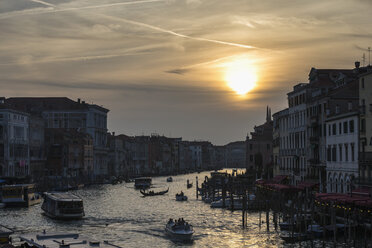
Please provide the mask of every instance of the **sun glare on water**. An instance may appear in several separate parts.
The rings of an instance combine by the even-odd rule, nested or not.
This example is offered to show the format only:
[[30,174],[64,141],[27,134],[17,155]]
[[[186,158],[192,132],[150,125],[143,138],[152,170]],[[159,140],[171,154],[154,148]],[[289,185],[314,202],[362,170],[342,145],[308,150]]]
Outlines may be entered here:
[[225,79],[229,87],[233,90],[240,95],[244,95],[251,91],[256,85],[257,79],[257,73],[255,68],[253,64],[247,59],[240,59],[226,65]]

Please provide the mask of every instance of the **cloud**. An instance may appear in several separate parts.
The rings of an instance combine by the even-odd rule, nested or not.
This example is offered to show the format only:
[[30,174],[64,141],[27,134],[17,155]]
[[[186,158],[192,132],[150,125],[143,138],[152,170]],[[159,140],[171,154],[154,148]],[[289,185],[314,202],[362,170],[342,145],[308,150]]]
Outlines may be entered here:
[[30,0],[30,1],[42,4],[43,5],[50,7],[56,7],[56,5],[43,1],[39,0]]

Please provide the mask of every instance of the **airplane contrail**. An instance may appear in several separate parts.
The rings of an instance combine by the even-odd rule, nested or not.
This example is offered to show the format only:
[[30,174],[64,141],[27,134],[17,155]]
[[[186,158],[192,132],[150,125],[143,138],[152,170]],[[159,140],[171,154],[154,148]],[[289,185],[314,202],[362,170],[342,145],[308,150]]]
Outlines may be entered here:
[[56,5],[50,3],[40,0],[30,0],[30,1],[38,3],[51,7],[56,7]]
[[116,20],[124,22],[135,25],[144,27],[155,30],[161,32],[184,38],[195,40],[208,42],[232,46],[249,49],[261,49],[259,48],[254,46],[242,44],[223,41],[213,39],[209,39],[200,37],[195,37],[179,33],[159,27],[144,23],[126,19],[125,18],[109,16],[100,14],[100,15],[110,19]]
[[[17,11],[0,14],[0,19],[4,19],[9,18],[20,16],[31,15],[45,14],[52,13],[64,12],[81,10],[90,9],[102,8],[118,6],[125,5],[131,5],[145,3],[159,2],[163,2],[165,0],[138,0],[140,1],[124,2],[114,3],[108,4],[96,5],[92,6],[76,7],[60,9],[56,9],[46,8],[40,9],[40,8],[36,10],[34,9],[29,9],[21,11]],[[33,1],[38,2],[40,3],[44,1],[39,0],[30,0]],[[55,7],[57,6],[51,4],[50,7]],[[48,5],[48,3],[44,2],[44,4]]]

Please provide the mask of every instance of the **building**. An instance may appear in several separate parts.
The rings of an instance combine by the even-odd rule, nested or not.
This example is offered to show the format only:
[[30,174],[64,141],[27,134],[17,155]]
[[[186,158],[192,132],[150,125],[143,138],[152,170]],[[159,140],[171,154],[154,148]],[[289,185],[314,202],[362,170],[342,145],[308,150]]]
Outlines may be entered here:
[[360,131],[359,148],[360,146],[359,155],[359,165],[358,180],[357,182],[360,186],[372,188],[372,67],[368,66],[366,72],[360,74],[358,79],[359,85],[359,90],[360,118],[360,125],[359,127]]
[[246,166],[246,145],[245,141],[235,141],[237,142],[232,142],[228,144],[225,146],[226,156],[226,166],[223,167],[232,168],[245,168]]
[[107,114],[110,110],[94,104],[89,104],[84,101],[74,101],[66,97],[15,97],[5,99],[6,103],[32,115],[41,116],[44,120],[45,124],[45,128],[53,128],[74,129],[89,134],[93,139],[93,148],[94,152],[93,156],[94,160],[94,171],[92,176],[94,180],[101,180],[108,175],[108,159],[107,136]]
[[285,157],[288,152],[288,147],[286,147],[287,142],[288,138],[288,108],[274,114],[273,117],[273,176],[284,175],[291,175],[291,171],[289,168],[288,163],[285,163]]
[[332,90],[328,95],[328,99],[326,115],[326,133],[327,161],[326,165],[327,181],[327,192],[338,193],[351,193],[352,185],[358,176],[358,150],[359,134],[358,125],[359,121],[358,102],[358,97],[359,93],[358,86],[359,82],[355,80]]
[[112,176],[122,176],[126,178],[130,176],[135,175],[134,170],[135,172],[133,160],[134,154],[134,138],[126,135],[121,134],[116,136],[114,132],[112,134],[108,133],[109,160],[108,164],[109,170],[109,174]]
[[29,119],[29,133],[30,167],[30,174],[32,178],[32,181],[36,181],[45,176],[46,157],[45,150],[46,149],[45,144],[45,124],[42,118],[37,116],[31,115]]
[[246,167],[248,171],[255,171],[256,175],[256,178],[271,178],[273,174],[272,161],[272,154],[273,132],[273,122],[271,119],[271,109],[267,108],[266,118],[266,122],[259,126],[254,126],[254,132],[251,132],[251,138],[247,134],[246,141]]
[[30,175],[29,139],[28,135],[29,133],[29,114],[18,110],[12,106],[4,103],[4,99],[0,99],[0,176],[11,177],[25,177]]

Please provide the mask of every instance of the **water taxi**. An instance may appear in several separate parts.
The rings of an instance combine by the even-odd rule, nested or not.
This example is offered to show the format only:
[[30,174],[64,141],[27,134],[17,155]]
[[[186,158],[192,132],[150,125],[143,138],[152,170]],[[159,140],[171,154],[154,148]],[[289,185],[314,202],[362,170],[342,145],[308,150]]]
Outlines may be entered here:
[[59,219],[81,219],[85,215],[84,210],[83,204],[83,200],[77,196],[69,193],[55,192],[50,193],[44,193],[44,201],[41,208],[47,216],[52,218]]
[[40,203],[42,198],[39,194],[35,192],[35,185],[33,184],[17,184],[13,185],[4,185],[1,187],[2,195],[2,203],[5,204],[5,207],[27,207]]
[[192,240],[193,232],[194,234],[193,226],[189,224],[182,219],[177,220],[179,221],[173,221],[171,218],[166,225],[165,230],[168,235],[172,238],[182,241],[190,241]]
[[145,189],[150,187],[152,182],[152,178],[150,177],[139,177],[141,178],[136,178],[135,181],[135,188],[140,189]]
[[115,245],[110,242],[106,241],[101,242],[79,234],[77,233],[49,233],[44,230],[42,233],[35,233],[20,235],[19,238],[22,243],[21,247],[51,248],[98,248],[96,247],[105,248],[122,248],[119,246]]

